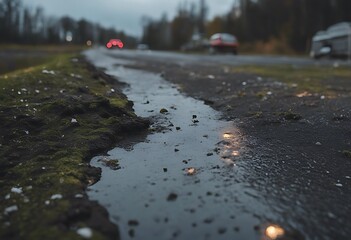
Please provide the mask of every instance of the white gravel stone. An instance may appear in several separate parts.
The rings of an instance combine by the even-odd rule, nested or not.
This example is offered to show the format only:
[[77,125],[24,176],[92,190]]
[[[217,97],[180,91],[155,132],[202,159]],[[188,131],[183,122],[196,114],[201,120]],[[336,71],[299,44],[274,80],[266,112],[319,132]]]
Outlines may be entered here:
[[11,187],[11,192],[14,193],[22,194],[21,193],[23,192],[21,186],[20,188],[14,187],[12,189]]
[[91,238],[93,234],[92,230],[90,228],[86,227],[82,228],[80,228],[76,231],[78,232],[76,233],[84,238]]
[[51,196],[51,200],[61,199],[64,197],[60,194],[55,194]]
[[76,193],[75,198],[83,198],[83,195],[81,194],[77,194]]
[[18,209],[17,205],[15,205],[5,208],[4,213],[7,214],[18,210]]

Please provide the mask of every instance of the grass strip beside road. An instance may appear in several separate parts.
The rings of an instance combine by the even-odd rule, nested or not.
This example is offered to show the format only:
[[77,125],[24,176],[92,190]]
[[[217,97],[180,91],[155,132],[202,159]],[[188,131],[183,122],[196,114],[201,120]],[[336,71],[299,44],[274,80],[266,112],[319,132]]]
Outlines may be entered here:
[[84,50],[84,46],[74,45],[18,45],[0,44],[0,75],[17,70],[46,63],[52,60],[59,54],[73,54],[78,52]]
[[86,49],[86,46],[70,44],[54,45],[28,45],[8,44],[0,44],[0,51],[8,51],[29,52],[36,52],[41,51],[39,52],[54,53],[75,53],[83,50]]
[[97,204],[89,201],[85,192],[86,187],[100,179],[100,170],[89,166],[90,159],[93,155],[108,149],[125,134],[147,128],[149,122],[139,118],[133,113],[132,105],[120,91],[117,81],[86,63],[83,59],[67,54],[61,54],[45,64],[20,70],[0,76],[0,120],[2,124],[0,132],[0,239],[82,239],[77,230],[86,227],[92,230],[92,239],[118,239],[118,228],[109,222],[106,211]]
[[248,66],[240,66],[231,68],[232,73],[250,73],[267,78],[269,78],[286,84],[290,87],[294,88],[298,91],[307,91],[311,93],[318,93],[328,95],[334,97],[341,94],[349,94],[351,90],[350,78],[351,76],[351,69],[347,67],[334,67],[330,66],[322,67],[296,67],[288,65],[262,66],[246,65]]

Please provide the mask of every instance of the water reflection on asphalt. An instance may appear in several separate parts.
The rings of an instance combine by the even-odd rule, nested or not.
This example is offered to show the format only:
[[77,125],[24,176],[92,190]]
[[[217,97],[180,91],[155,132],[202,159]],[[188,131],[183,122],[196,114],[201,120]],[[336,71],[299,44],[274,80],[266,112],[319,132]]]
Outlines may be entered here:
[[[103,168],[102,179],[89,188],[89,197],[107,208],[112,220],[119,226],[122,239],[260,239],[262,231],[259,227],[264,220],[260,216],[270,217],[269,208],[260,201],[260,195],[246,181],[240,163],[247,155],[245,146],[246,140],[234,123],[219,120],[219,113],[207,106],[203,102],[181,95],[176,87],[165,81],[159,75],[123,67],[123,61],[107,57],[92,50],[86,54],[97,65],[107,69],[107,73],[118,77],[120,81],[125,82],[130,86],[123,91],[134,104],[136,115],[152,119],[154,132],[137,140],[122,142],[114,149],[108,152],[108,159],[119,159],[120,170],[112,170],[98,161],[104,156],[98,156],[92,159],[91,164]],[[161,109],[168,110],[160,113]]]

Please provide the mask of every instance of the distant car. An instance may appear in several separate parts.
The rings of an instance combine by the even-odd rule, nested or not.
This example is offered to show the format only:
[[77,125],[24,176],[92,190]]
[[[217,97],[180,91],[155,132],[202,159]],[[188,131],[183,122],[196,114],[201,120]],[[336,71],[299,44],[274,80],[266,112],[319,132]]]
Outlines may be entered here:
[[237,54],[238,52],[238,48],[239,44],[237,38],[233,35],[226,33],[216,33],[210,37],[209,48],[209,52],[213,54],[213,53],[220,52],[230,52],[234,54]]
[[182,51],[202,51],[208,49],[209,45],[209,40],[203,35],[205,34],[195,33],[194,33],[189,41],[182,45],[180,49]]
[[137,46],[137,50],[146,51],[144,50],[149,50],[149,46],[146,44],[138,44]]
[[119,39],[110,39],[108,43],[107,42],[106,46],[108,49],[117,48],[122,49],[124,46],[123,42]]
[[324,56],[333,57],[331,56],[340,57],[344,57],[351,56],[351,22],[342,22],[331,26],[325,31],[320,31],[315,34],[312,39],[310,54],[311,57],[317,59]]

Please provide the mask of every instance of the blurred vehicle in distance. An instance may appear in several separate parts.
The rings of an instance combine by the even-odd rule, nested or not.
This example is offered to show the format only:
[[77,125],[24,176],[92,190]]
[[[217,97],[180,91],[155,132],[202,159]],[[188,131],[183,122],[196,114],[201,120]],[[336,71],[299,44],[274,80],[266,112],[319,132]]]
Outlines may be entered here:
[[317,59],[325,56],[330,57],[351,57],[351,22],[342,22],[331,26],[325,31],[319,31],[313,36],[310,54],[311,57]]
[[212,54],[219,52],[230,52],[236,55],[238,52],[238,46],[239,44],[237,38],[233,35],[226,33],[216,33],[210,37],[209,46],[209,52]]
[[141,44],[143,43],[137,45],[137,50],[143,51],[148,50],[149,50],[149,46],[146,44]]
[[107,42],[106,46],[108,49],[117,48],[122,49],[124,46],[123,42],[119,39],[110,39],[108,43]]
[[183,45],[182,45],[180,50],[183,51],[203,51],[209,48],[209,40],[202,35],[203,34],[195,33],[192,37],[190,41]]

